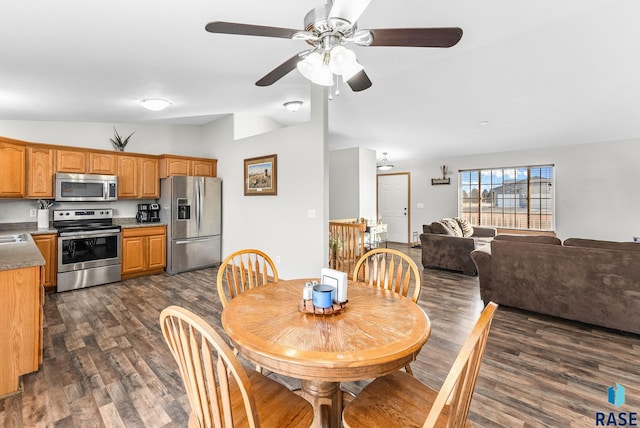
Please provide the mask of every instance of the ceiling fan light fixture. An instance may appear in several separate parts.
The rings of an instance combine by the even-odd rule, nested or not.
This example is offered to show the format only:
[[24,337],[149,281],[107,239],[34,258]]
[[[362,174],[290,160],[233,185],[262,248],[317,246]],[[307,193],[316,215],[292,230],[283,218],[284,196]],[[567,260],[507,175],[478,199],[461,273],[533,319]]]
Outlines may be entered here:
[[377,169],[381,170],[382,171],[386,171],[391,169],[395,166],[392,164],[390,164],[387,158],[387,152],[383,152],[383,156],[384,156],[380,164],[377,165]]
[[300,73],[306,78],[316,84],[323,86],[333,86],[333,76],[329,67],[329,66],[324,63],[323,56],[317,52],[313,52],[307,56],[304,60],[298,62],[296,66]]
[[140,101],[140,105],[145,108],[152,111],[159,111],[163,110],[172,104],[169,100],[161,98],[147,98]]
[[336,46],[331,50],[330,57],[330,68],[332,73],[342,76],[345,82],[365,68],[356,60],[356,56],[353,51],[348,49],[343,46]]
[[299,110],[303,103],[302,101],[288,101],[290,102],[286,102],[283,104],[286,109],[292,112],[295,112]]

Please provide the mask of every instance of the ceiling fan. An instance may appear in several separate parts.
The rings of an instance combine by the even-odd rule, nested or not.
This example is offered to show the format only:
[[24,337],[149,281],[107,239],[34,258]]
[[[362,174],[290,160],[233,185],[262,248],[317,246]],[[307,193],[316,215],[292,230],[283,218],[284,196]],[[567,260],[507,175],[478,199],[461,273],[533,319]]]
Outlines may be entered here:
[[306,78],[319,85],[330,86],[334,85],[334,75],[339,76],[355,91],[361,91],[369,88],[372,84],[363,67],[357,60],[354,52],[344,46],[349,43],[361,46],[447,47],[453,47],[461,39],[463,32],[461,28],[454,27],[440,28],[402,28],[358,30],[357,21],[372,0],[328,0],[327,5],[310,10],[304,18],[305,30],[217,21],[208,23],[205,28],[208,32],[215,33],[285,38],[306,41],[312,48],[296,54],[268,73],[256,82],[256,86],[270,86],[296,68]]

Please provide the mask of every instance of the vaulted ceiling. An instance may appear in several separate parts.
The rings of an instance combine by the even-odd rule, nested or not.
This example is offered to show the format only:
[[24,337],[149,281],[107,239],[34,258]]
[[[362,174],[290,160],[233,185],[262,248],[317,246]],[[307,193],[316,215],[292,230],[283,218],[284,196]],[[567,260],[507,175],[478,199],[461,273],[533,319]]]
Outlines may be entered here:
[[[483,1],[373,0],[358,22],[359,28],[460,27],[465,31],[461,41],[452,48],[353,47],[374,86],[357,94],[344,85],[329,104],[330,147],[335,148],[361,146],[377,150],[379,159],[386,150],[391,161],[422,160],[456,155],[640,138],[640,2],[633,0],[487,0]],[[256,80],[307,46],[304,41],[207,33],[204,28],[209,21],[226,21],[302,29],[305,13],[323,4],[321,0],[197,0],[185,1],[152,0],[74,1],[25,0],[4,2],[0,11],[0,119],[201,124],[230,113],[266,116],[288,125],[309,119],[309,83],[295,70],[270,87],[255,87]],[[138,105],[139,99],[164,96],[173,104],[162,112],[149,112]],[[294,99],[306,102],[296,114],[285,110],[281,104]]]

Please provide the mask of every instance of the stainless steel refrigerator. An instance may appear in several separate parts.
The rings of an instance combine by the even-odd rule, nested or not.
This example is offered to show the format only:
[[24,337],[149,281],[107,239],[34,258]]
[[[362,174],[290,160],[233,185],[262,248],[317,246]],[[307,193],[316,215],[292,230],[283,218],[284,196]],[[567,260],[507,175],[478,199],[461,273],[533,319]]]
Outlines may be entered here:
[[167,262],[166,271],[170,274],[213,266],[221,263],[221,182],[220,178],[180,176],[173,176],[161,180],[160,220],[167,223]]

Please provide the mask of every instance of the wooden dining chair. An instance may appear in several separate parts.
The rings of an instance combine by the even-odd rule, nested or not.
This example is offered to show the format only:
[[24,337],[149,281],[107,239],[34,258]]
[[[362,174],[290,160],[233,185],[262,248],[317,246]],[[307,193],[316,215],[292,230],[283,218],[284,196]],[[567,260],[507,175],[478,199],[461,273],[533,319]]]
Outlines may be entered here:
[[278,282],[278,273],[274,263],[270,257],[265,253],[256,249],[244,249],[233,253],[224,259],[219,268],[217,276],[217,287],[222,306],[226,306],[227,302],[245,291],[272,282]]
[[358,260],[353,273],[353,281],[363,282],[370,286],[374,286],[390,290],[409,298],[413,301],[417,303],[420,295],[421,287],[421,279],[420,272],[416,264],[408,255],[396,250],[385,248],[376,248],[366,253]]
[[344,427],[352,428],[361,427],[371,428],[380,427],[440,427],[455,428],[471,426],[468,417],[469,409],[492,320],[498,305],[490,301],[483,311],[460,351],[439,391],[434,390],[413,377],[401,371],[397,371],[375,380],[365,387],[345,408],[343,414]]
[[160,322],[164,337],[178,365],[191,408],[189,427],[207,428],[212,427],[259,427],[310,426],[313,420],[313,409],[311,404],[282,385],[253,370],[246,371],[222,338],[204,319],[185,309],[175,306],[171,306],[161,311]]
[[[420,272],[416,264],[408,255],[396,250],[385,248],[376,248],[364,254],[357,262],[353,274],[353,281],[359,281],[371,286],[375,286],[393,291],[411,299],[416,304],[420,296],[421,286],[421,279]],[[405,370],[410,374],[413,374],[410,364],[406,364]]]

